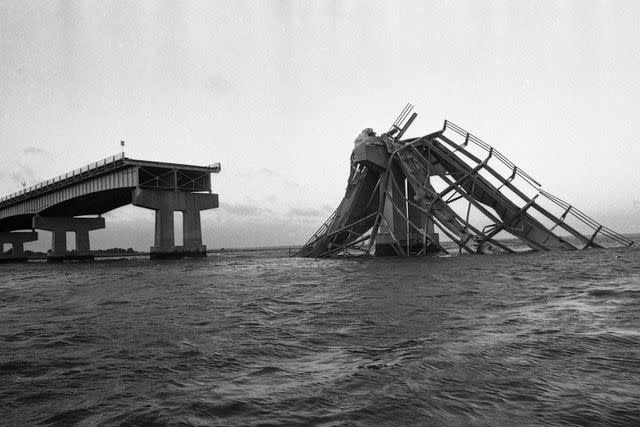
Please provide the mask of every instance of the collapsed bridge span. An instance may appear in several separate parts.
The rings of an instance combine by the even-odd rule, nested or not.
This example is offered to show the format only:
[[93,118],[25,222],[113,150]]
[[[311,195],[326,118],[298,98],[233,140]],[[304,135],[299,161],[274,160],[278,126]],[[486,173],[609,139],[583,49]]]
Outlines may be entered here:
[[453,242],[459,253],[509,253],[526,248],[537,251],[564,250],[637,245],[633,241],[597,222],[573,206],[543,189],[541,184],[488,144],[446,119],[442,130],[416,138],[401,139],[417,115],[409,103],[387,132],[379,136],[367,128],[357,137],[351,159],[351,169],[344,198],[333,213],[295,256],[321,258],[337,256],[377,255],[419,256],[435,252],[448,252],[440,241],[441,234]]

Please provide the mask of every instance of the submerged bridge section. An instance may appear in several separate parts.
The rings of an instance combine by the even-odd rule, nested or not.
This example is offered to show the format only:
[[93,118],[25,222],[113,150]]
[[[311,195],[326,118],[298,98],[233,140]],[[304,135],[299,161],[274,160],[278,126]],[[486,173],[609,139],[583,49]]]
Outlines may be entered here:
[[416,117],[416,112],[409,116],[413,107],[408,104],[387,132],[378,136],[370,129],[364,130],[356,139],[351,162],[351,170],[344,198],[336,210],[295,256],[320,258],[342,255],[424,255],[430,252],[447,252],[438,236],[443,235],[456,244],[458,252],[481,253],[510,253],[526,248],[537,251],[568,250],[614,246],[630,246],[636,243],[597,222],[573,206],[548,192],[533,178],[488,144],[446,119],[441,130],[418,138],[402,139],[403,135]]
[[[212,193],[211,174],[220,172],[220,164],[200,166],[130,159],[118,154],[4,197],[0,199],[0,244],[12,244],[11,254],[0,255],[0,260],[24,260],[23,243],[38,239],[36,229],[52,231],[52,246],[48,257],[49,261],[92,258],[89,240],[89,231],[105,227],[104,213],[128,204],[155,210],[155,233],[154,246],[150,248],[150,256],[154,258],[192,256],[206,256],[206,247],[202,243],[200,211],[218,207],[218,195]],[[174,246],[174,211],[183,211],[183,246]],[[66,250],[66,232],[74,232],[76,236],[76,253],[71,256]],[[20,233],[16,230],[30,230]]]

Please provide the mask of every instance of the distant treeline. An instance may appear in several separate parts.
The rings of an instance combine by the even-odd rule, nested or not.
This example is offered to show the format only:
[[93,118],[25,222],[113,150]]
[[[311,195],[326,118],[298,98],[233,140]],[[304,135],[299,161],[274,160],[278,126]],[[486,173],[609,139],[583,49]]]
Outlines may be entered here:
[[[108,249],[100,249],[91,251],[92,254],[134,254],[139,253],[132,248],[123,249],[125,248],[110,248]],[[47,254],[46,252],[34,251],[29,250],[25,250],[24,252],[26,256],[43,256]],[[75,254],[77,251],[74,249],[66,252],[70,254]],[[5,254],[11,254],[11,248],[9,251],[5,252]]]
[[92,250],[91,252],[95,254],[129,254],[138,253],[132,248],[126,248],[128,249],[120,248],[112,248],[108,249]]

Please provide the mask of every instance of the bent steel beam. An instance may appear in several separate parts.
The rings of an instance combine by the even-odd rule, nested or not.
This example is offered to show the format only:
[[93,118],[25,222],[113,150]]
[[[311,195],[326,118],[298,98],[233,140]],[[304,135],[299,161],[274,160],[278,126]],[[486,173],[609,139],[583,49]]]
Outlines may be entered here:
[[[472,253],[507,253],[519,250],[517,240],[531,250],[575,250],[579,248],[598,248],[613,244],[630,246],[636,243],[598,223],[572,206],[542,189],[538,182],[488,144],[455,124],[445,120],[443,129],[420,137],[400,140],[417,114],[402,124],[413,107],[408,104],[387,132],[378,136],[370,129],[365,129],[356,140],[351,159],[351,173],[345,197],[336,211],[295,256],[319,257],[351,255],[354,248],[367,255],[373,247],[375,255],[420,255],[444,249],[437,239],[439,230],[462,250]],[[353,204],[356,192],[358,200],[378,201],[378,209],[367,203],[368,209],[360,209],[363,203]],[[369,175],[369,186],[363,186],[361,176]],[[437,191],[434,182],[444,185],[444,189]],[[464,139],[459,143],[452,141],[453,136]],[[459,199],[464,206],[455,208]]]

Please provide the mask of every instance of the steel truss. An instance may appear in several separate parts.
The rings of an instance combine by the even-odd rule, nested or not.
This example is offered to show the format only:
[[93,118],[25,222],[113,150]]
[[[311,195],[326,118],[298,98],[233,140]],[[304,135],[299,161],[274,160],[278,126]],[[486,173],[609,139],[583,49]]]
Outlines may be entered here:
[[[633,241],[600,224],[573,206],[543,189],[541,184],[488,144],[446,119],[440,131],[417,138],[400,140],[418,114],[411,114],[413,106],[408,103],[387,132],[379,137],[368,137],[372,145],[386,147],[386,164],[367,159],[353,160],[344,200],[295,256],[302,257],[366,256],[374,253],[383,240],[398,256],[422,256],[432,252],[448,252],[438,239],[440,233],[448,238],[460,253],[512,253],[525,247],[536,251],[565,250],[637,245]],[[436,190],[435,180],[444,188]],[[421,236],[417,245],[416,236]]]
[[176,168],[150,167],[145,166],[139,166],[139,186],[143,188],[150,188],[167,190],[190,191],[207,191],[210,187],[210,172],[183,170]]

